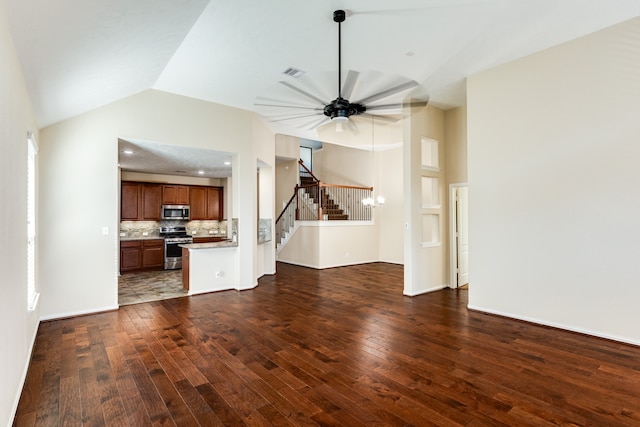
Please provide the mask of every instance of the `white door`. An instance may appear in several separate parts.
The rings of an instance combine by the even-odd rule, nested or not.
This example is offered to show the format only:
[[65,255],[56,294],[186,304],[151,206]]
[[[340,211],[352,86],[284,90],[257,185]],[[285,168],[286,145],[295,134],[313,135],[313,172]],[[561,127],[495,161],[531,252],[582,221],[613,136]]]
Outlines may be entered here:
[[458,287],[469,283],[469,264],[468,260],[469,254],[468,231],[468,187],[461,187],[457,189],[456,206],[456,221],[457,243],[457,259],[458,263],[457,276],[457,283]]

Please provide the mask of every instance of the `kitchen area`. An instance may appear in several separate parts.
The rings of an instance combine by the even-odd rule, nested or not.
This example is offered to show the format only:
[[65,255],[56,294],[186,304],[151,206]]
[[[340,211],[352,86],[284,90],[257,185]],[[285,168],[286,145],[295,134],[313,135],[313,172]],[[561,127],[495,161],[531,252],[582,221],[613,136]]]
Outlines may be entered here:
[[[175,169],[175,165],[163,168],[156,155],[152,172],[144,164],[151,156],[149,150],[159,150],[158,146],[144,145],[144,149],[121,140],[120,152],[121,166],[119,243],[119,278],[118,301],[120,305],[191,295],[188,259],[189,250],[238,247],[238,219],[227,219],[228,193],[225,189],[231,179],[230,157],[214,153],[215,159],[209,158],[209,170],[220,163],[215,175],[203,176],[204,166],[198,164],[192,174],[202,176],[184,176],[190,172],[177,169],[182,175],[169,175],[170,169]],[[125,162],[136,156],[135,162]]]

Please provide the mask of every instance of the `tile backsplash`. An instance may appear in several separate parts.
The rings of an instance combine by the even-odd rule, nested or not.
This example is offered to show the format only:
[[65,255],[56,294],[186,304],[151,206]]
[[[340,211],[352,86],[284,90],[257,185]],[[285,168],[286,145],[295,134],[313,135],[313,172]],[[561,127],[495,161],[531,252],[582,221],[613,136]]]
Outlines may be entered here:
[[[159,228],[170,226],[185,226],[188,235],[200,237],[225,237],[229,234],[227,220],[215,221],[174,221],[120,221],[120,237],[131,239],[160,237]],[[236,221],[236,233],[237,231],[237,219]]]
[[156,237],[160,238],[159,231],[160,223],[156,221],[122,221],[120,224],[120,237],[131,238],[147,238]]
[[227,228],[227,220],[216,221],[214,220],[212,221],[191,221],[186,223],[187,234],[194,236],[201,237],[226,237],[228,229]]

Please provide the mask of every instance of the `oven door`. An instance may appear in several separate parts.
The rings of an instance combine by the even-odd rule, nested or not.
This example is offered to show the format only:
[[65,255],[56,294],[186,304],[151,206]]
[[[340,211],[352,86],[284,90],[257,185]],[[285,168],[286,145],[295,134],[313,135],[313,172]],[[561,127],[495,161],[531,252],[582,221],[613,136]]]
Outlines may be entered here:
[[192,243],[187,239],[169,239],[165,239],[165,251],[164,270],[182,269],[182,249],[179,245],[188,243]]

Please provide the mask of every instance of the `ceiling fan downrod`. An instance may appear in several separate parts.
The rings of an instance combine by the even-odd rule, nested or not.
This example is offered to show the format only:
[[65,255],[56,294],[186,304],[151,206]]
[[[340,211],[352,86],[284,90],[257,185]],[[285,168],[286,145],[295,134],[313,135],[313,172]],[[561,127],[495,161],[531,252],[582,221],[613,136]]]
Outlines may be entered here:
[[345,10],[336,10],[333,14],[333,20],[338,23],[338,98],[341,100],[342,96],[341,88],[342,90],[341,75],[341,68],[342,70],[341,63],[341,23],[345,21],[346,15]]

